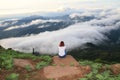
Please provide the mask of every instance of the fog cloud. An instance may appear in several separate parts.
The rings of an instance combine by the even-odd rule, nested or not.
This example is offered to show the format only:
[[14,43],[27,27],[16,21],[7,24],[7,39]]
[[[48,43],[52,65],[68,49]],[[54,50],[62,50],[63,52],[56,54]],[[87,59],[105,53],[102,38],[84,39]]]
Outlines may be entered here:
[[[12,48],[19,51],[28,52],[32,52],[32,48],[35,48],[35,50],[43,54],[46,53],[50,54],[54,54],[58,53],[58,45],[60,41],[64,41],[67,48],[67,50],[71,50],[76,48],[78,47],[82,47],[85,43],[90,42],[96,44],[103,42],[104,40],[108,40],[108,37],[103,33],[109,33],[111,30],[120,28],[120,16],[119,14],[115,15],[113,13],[108,15],[105,17],[100,18],[102,19],[96,19],[86,22],[78,23],[70,26],[64,29],[59,30],[55,31],[40,33],[39,34],[26,37],[11,38],[7,39],[0,40],[0,43],[3,47],[8,48]],[[106,15],[105,13],[104,15]]]
[[[48,20],[36,19],[38,20],[33,20],[29,23],[20,25],[11,26],[5,29],[4,30],[4,31],[8,31],[14,29],[22,28],[31,26],[32,25],[42,24],[48,22],[60,22],[60,20]],[[12,24],[17,22],[15,21],[13,22],[12,23]],[[8,23],[7,25],[9,25]],[[5,25],[5,24],[4,23],[4,25]],[[1,26],[1,25],[0,24],[0,26]]]

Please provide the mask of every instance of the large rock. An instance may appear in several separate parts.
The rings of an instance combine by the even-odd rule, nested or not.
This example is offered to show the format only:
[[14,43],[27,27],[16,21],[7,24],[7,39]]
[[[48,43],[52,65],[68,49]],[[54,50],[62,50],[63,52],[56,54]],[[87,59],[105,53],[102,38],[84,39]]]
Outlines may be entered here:
[[58,56],[54,56],[53,59],[53,64],[60,66],[62,65],[67,66],[79,66],[79,64],[72,56],[68,55],[64,58],[59,58]]
[[91,72],[91,67],[87,65],[88,66],[81,66],[79,67],[83,74],[87,74]]
[[113,64],[113,66],[112,64],[110,68],[114,75],[115,74],[120,74],[120,64]]
[[68,55],[64,58],[59,58],[58,56],[54,56],[53,59],[53,64],[55,65],[51,66],[48,66],[43,68],[43,74],[46,79],[61,80],[74,80],[84,77],[84,75],[90,72],[91,68],[88,66],[80,66],[79,64],[72,56]]
[[20,67],[24,68],[28,65],[32,68],[30,69],[34,69],[34,67],[30,61],[26,59],[14,59],[14,65]]
[[44,70],[44,75],[46,79],[50,79],[59,80],[72,80],[77,79],[81,77],[85,77],[84,76],[82,72],[82,70],[81,70],[77,67],[65,66],[61,67],[63,66],[47,66],[49,67],[45,67]]

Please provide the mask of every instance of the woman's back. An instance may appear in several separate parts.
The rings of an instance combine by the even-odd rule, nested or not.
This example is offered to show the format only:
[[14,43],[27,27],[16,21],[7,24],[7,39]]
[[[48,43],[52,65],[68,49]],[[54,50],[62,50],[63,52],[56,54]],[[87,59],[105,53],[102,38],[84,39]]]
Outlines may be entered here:
[[59,53],[58,54],[60,58],[61,56],[61,58],[66,56],[65,48],[66,50],[66,48],[63,41],[61,41],[58,48],[59,48]]

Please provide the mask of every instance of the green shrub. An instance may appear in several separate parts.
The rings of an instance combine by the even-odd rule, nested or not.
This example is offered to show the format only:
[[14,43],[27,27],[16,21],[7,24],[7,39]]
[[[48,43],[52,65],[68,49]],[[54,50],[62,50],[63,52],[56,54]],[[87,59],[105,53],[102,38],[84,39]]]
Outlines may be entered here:
[[120,74],[118,75],[113,79],[116,80],[120,80]]
[[25,68],[27,71],[31,71],[32,69],[30,65],[26,65]]
[[28,80],[29,77],[30,79],[30,75],[29,74],[25,74],[25,76],[26,80]]
[[19,74],[13,73],[11,73],[11,74],[7,76],[5,80],[18,80]]
[[87,60],[81,60],[80,59],[79,64],[84,66],[93,64],[94,62]]
[[[84,61],[80,61],[78,62],[82,65],[87,65],[91,66],[92,70],[89,74],[85,75],[85,78],[81,78],[78,80],[120,80],[120,76],[113,77],[115,76],[113,75],[111,75],[111,71],[107,70],[103,71],[105,72],[100,72],[98,71],[102,68],[103,64],[102,63],[98,63],[95,61],[96,62],[85,60]],[[107,64],[106,64],[104,64],[107,69],[111,66]]]
[[41,59],[46,62],[50,63],[52,60],[52,58],[51,57],[47,55],[42,55],[44,56],[40,56]]
[[14,64],[13,63],[13,58],[9,55],[0,55],[0,66],[1,68],[10,69],[12,68]]
[[36,69],[40,69],[48,65],[50,63],[43,61],[42,61],[38,63],[37,62]]

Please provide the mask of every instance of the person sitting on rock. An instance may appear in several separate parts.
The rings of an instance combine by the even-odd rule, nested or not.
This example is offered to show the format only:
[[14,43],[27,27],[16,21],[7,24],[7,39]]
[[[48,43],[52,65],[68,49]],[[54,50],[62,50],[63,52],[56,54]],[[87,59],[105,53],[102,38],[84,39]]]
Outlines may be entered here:
[[66,57],[66,51],[65,53],[66,48],[64,43],[65,42],[61,41],[58,48],[59,48],[59,52],[58,55],[61,59],[62,58]]

